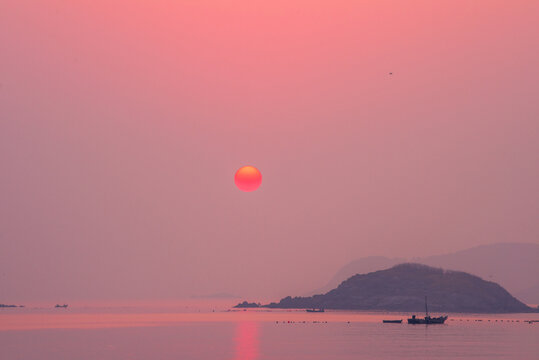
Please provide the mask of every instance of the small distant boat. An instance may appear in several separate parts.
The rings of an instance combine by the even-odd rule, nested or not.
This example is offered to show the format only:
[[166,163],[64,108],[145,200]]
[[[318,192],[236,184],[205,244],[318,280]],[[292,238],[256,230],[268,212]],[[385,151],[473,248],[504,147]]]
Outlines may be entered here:
[[426,316],[424,319],[418,318],[414,315],[412,316],[413,317],[408,319],[408,324],[443,324],[448,317],[446,316],[434,317]]
[[62,304],[64,305],[57,304],[56,303],[55,308],[67,308],[68,306],[68,304]]
[[324,312],[326,311],[322,308],[318,309],[314,309],[314,308],[312,309],[306,309],[306,312],[315,313]]
[[397,320],[383,320],[383,323],[400,323],[398,324],[402,323],[403,320],[401,319]]
[[448,316],[433,317],[429,316],[427,304],[427,296],[425,296],[425,309],[426,311],[424,319],[418,318],[414,315],[410,318],[407,320],[408,324],[442,324],[447,320]]

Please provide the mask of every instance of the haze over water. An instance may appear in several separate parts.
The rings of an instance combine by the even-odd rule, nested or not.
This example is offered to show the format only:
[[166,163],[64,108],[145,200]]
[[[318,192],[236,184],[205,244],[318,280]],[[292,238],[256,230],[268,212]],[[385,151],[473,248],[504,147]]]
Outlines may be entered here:
[[183,359],[190,360],[227,359],[231,360],[296,359],[456,359],[535,359],[539,350],[539,326],[523,321],[536,318],[536,314],[474,315],[451,314],[448,323],[441,325],[381,324],[382,319],[405,319],[410,314],[337,311],[313,314],[300,310],[270,310],[226,311],[223,303],[203,303],[191,302],[183,305],[151,307],[85,307],[70,309],[14,309],[0,312],[0,358],[5,359],[33,360],[80,359]]
[[[230,311],[218,301],[174,305],[177,299],[231,296],[258,301],[305,294],[325,286],[339,269],[359,258],[374,256],[412,259],[499,243],[538,243],[539,165],[539,1],[371,0],[48,0],[0,0],[0,304],[24,304],[25,308],[0,308],[0,360],[213,359],[242,360],[287,359],[538,359],[538,325],[522,322],[532,315],[478,316],[472,321],[453,314],[444,326],[381,325],[385,316],[404,318],[409,314],[376,314],[341,311],[310,315],[302,311]],[[533,300],[539,292],[539,284],[514,279],[536,280],[537,265],[530,251],[526,262],[517,254],[504,264],[522,263],[500,274],[490,270],[500,264],[487,256],[473,263],[485,279],[505,281]],[[254,192],[241,192],[234,184],[234,172],[245,164],[257,167],[265,179]],[[70,305],[67,309],[51,309],[55,303]]]

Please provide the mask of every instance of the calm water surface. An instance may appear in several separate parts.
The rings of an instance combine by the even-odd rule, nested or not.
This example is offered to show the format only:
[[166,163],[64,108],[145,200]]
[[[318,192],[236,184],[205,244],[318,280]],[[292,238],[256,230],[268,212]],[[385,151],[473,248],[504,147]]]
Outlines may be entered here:
[[225,359],[231,360],[280,359],[457,359],[539,359],[539,323],[530,324],[524,321],[539,318],[539,314],[483,315],[452,315],[446,325],[433,325],[381,324],[383,318],[406,318],[407,314],[391,314],[356,312],[329,312],[318,314],[309,314],[302,311],[237,311],[233,312],[185,307],[181,309],[115,308],[79,308],[64,310],[40,309],[1,309],[0,314],[0,359]]

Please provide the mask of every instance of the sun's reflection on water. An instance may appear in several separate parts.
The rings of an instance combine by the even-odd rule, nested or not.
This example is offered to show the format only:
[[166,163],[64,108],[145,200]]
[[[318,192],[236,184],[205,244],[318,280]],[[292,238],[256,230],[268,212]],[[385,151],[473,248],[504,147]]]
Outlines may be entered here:
[[237,325],[235,341],[236,348],[236,352],[234,360],[254,360],[258,359],[259,355],[259,340],[258,336],[259,328],[259,324],[256,322],[239,322]]

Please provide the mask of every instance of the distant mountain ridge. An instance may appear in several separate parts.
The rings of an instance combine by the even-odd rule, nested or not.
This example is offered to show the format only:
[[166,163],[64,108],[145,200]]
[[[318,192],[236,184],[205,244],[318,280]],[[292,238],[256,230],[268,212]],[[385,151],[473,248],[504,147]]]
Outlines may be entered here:
[[272,303],[264,306],[272,308],[316,308],[354,310],[377,310],[419,312],[424,311],[424,295],[428,296],[429,309],[435,312],[480,313],[516,313],[539,312],[538,310],[529,307],[515,298],[501,286],[493,282],[486,281],[476,276],[460,271],[445,270],[420,264],[408,263],[395,266],[389,269],[363,274],[357,274],[344,281],[336,288],[324,294],[307,297],[285,297],[278,303]]
[[343,281],[353,275],[366,273],[390,268],[398,264],[410,261],[431,266],[462,271],[476,275],[486,280],[497,282],[520,300],[530,304],[539,304],[539,244],[527,243],[498,243],[489,245],[483,245],[447,254],[412,259],[398,258],[390,258],[379,256],[365,257],[351,262],[341,268],[325,286],[306,294],[307,296],[324,293],[336,287]]

